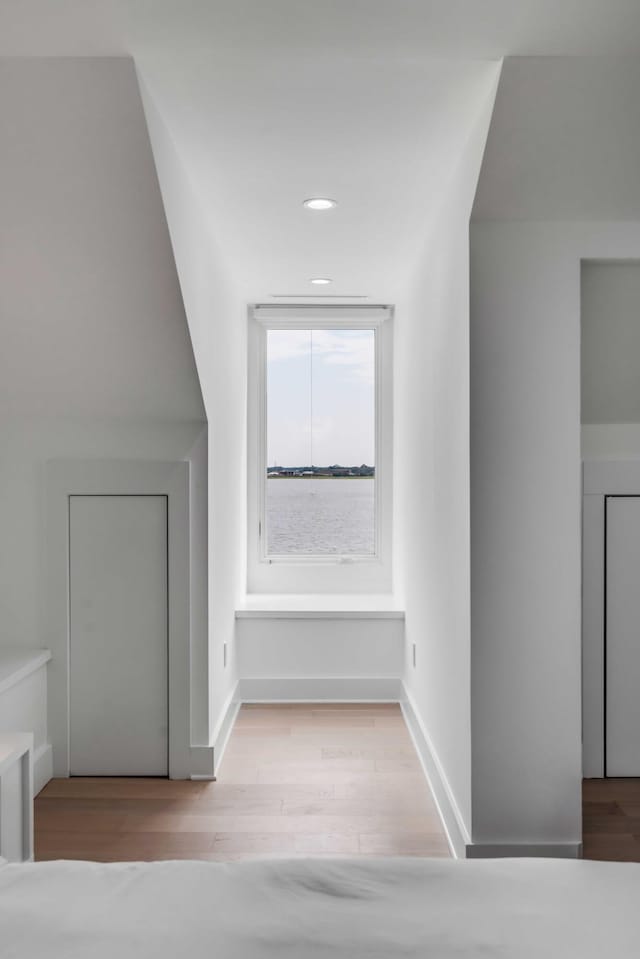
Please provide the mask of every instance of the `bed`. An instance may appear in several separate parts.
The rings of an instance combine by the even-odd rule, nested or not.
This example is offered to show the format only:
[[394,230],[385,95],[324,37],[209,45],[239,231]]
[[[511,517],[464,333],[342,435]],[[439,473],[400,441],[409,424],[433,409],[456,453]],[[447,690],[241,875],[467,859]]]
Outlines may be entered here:
[[214,959],[278,959],[432,957],[443,959],[468,957],[593,959],[637,957],[640,951],[640,864],[628,864],[543,860],[499,860],[467,861],[415,859],[377,860],[275,860],[225,864],[196,861],[103,864],[67,861],[0,865],[0,956],[4,959],[178,959],[204,956]]

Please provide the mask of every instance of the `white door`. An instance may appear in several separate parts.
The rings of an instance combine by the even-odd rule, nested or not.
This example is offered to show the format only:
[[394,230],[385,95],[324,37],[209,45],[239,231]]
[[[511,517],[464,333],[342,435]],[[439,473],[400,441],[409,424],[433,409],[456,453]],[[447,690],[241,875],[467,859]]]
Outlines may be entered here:
[[640,496],[608,496],[606,500],[606,617],[605,742],[606,752],[605,775],[612,777],[640,777]]
[[167,498],[163,496],[72,495],[69,508],[70,601],[70,771],[72,775],[168,775],[168,667]]

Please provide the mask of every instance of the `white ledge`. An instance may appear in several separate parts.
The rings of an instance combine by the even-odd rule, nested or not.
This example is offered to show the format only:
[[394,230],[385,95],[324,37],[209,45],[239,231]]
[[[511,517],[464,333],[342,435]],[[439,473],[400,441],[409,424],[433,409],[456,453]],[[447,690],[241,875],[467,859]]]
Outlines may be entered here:
[[403,620],[405,616],[404,611],[392,610],[304,610],[300,609],[294,610],[254,610],[240,609],[235,611],[235,619],[338,619],[342,620],[351,619],[372,619],[377,620],[384,619]]
[[405,615],[393,597],[385,594],[357,595],[352,594],[338,595],[321,594],[279,595],[252,594],[245,597],[234,613],[237,619],[388,619],[403,620]]
[[51,659],[51,652],[47,649],[24,649],[17,647],[0,647],[0,694],[43,666]]

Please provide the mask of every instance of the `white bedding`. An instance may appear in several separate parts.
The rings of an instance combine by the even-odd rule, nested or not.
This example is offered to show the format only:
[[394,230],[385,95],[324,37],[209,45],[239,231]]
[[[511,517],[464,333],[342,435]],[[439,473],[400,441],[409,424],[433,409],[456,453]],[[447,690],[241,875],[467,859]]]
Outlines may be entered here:
[[640,865],[548,860],[490,860],[469,862],[417,859],[379,860],[301,860],[240,863],[174,862],[101,864],[74,861],[0,866],[0,956],[4,959],[187,959],[284,959],[407,957],[554,959],[624,959],[640,955]]

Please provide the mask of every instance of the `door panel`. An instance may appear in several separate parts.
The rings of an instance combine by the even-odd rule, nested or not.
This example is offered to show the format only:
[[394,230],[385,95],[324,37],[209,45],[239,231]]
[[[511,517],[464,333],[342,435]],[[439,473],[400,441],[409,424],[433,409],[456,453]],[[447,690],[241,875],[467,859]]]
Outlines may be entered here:
[[70,497],[69,517],[70,591],[70,770],[73,775],[168,775],[167,497],[163,496],[75,496]]
[[633,777],[640,776],[640,496],[609,496],[606,501],[606,677],[605,685],[606,705],[606,776]]

